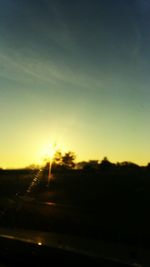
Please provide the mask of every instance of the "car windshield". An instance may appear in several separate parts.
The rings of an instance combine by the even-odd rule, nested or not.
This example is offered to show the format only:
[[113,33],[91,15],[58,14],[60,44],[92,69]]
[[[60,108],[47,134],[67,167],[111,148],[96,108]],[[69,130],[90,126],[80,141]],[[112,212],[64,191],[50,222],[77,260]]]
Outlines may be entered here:
[[149,127],[150,101],[150,0],[145,0],[19,0],[0,0],[0,138],[0,228],[19,229],[61,234],[74,237],[125,244],[142,247],[150,241],[149,219],[150,183],[150,156]]

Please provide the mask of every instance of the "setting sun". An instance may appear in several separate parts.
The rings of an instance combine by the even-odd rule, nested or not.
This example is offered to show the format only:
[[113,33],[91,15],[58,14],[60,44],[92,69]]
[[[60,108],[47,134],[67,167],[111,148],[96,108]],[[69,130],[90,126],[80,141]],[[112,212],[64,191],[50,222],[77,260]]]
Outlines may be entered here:
[[39,164],[43,164],[43,162],[48,161],[52,161],[53,158],[55,154],[58,150],[61,150],[63,153],[65,150],[65,149],[63,145],[59,143],[59,144],[55,142],[56,143],[48,143],[44,145],[43,145],[41,149],[39,149],[38,158],[38,162]]
[[42,149],[40,153],[40,160],[52,160],[54,156],[54,155],[58,149],[58,145],[54,144],[49,144],[44,147]]
[[56,152],[56,151],[58,148],[56,144],[52,145],[48,145],[50,146],[47,148],[47,154],[50,160],[52,160]]
[[[33,162],[41,166],[45,165],[46,161],[47,162],[53,161],[54,156],[57,151],[61,151],[63,153],[69,149],[67,147],[60,139],[56,141],[54,138],[54,141],[49,141],[48,139],[46,140],[40,140],[39,145],[37,144],[34,148],[35,153],[34,155]],[[50,140],[52,140],[51,138]]]

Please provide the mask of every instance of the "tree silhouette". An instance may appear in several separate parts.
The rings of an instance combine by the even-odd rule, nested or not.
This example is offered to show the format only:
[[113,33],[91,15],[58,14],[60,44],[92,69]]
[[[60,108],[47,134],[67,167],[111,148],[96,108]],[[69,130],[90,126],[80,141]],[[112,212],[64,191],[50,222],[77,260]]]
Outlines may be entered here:
[[107,170],[105,171],[110,170],[113,168],[114,168],[115,164],[111,163],[108,159],[107,157],[104,157],[100,164],[100,169],[103,170]]
[[92,170],[90,171],[94,170],[98,170],[99,169],[99,165],[98,160],[90,160],[87,162],[82,162],[80,163],[81,169],[89,171]]
[[61,151],[57,150],[59,151],[56,151],[56,152],[53,159],[54,164],[58,166],[62,165],[62,159],[63,155],[62,155]]
[[75,167],[75,162],[74,162],[76,157],[74,153],[70,151],[66,153],[62,156],[62,166],[67,169],[71,169]]
[[[65,153],[66,154],[62,154],[62,152],[58,150],[55,154],[53,158],[52,166],[53,170],[70,169],[74,168],[75,166],[75,162],[74,162],[76,157],[74,153],[75,152],[70,151]],[[48,169],[48,164],[50,163],[46,163],[46,169]]]

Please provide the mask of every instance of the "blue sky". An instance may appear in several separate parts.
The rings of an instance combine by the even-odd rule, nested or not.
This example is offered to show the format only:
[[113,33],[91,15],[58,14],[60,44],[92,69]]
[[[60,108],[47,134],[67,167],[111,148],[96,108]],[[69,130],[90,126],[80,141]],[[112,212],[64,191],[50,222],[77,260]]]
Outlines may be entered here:
[[51,143],[57,142],[62,150],[74,150],[78,160],[101,159],[106,156],[114,162],[127,160],[136,162],[140,164],[146,164],[150,160],[149,123],[150,77],[149,73],[150,63],[150,36],[149,32],[150,26],[150,6],[149,1],[137,0],[130,1],[120,0],[94,0],[58,1],[36,0],[0,0],[0,113],[1,123],[0,154],[0,167],[19,167],[38,162],[41,157],[41,151]]

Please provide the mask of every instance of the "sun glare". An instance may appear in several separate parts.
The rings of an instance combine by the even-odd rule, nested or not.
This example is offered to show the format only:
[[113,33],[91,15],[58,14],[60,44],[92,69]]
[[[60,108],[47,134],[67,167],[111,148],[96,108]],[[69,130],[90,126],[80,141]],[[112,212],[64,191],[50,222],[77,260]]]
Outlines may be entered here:
[[43,147],[40,151],[39,154],[39,159],[38,161],[41,166],[45,161],[52,161],[56,152],[56,151],[60,149],[58,145],[59,144],[53,143],[55,144],[48,144],[44,146]]
[[55,144],[50,144],[48,145],[43,149],[42,154],[44,155],[42,155],[45,159],[50,160],[52,160],[58,148],[59,147]]
[[41,164],[41,166],[45,164],[45,162],[52,162],[56,152],[59,150],[62,152],[66,151],[66,147],[64,147],[63,143],[62,145],[62,141],[61,143],[59,142],[60,143],[52,142],[54,143],[47,142],[47,144],[46,142],[44,146],[44,144],[39,147],[37,155],[37,159],[36,161],[40,166]]
[[55,143],[54,145],[50,145],[48,148],[49,154],[49,158],[52,160],[55,154],[57,149],[57,145]]

